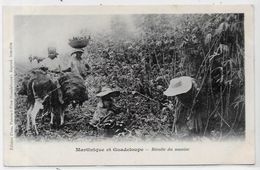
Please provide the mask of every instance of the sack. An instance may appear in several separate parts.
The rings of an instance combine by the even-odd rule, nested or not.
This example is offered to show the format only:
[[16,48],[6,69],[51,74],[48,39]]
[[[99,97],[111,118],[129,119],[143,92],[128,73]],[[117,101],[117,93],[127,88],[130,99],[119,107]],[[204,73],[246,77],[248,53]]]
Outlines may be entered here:
[[63,93],[64,101],[70,103],[74,101],[80,104],[81,103],[82,103],[86,100],[88,100],[88,92],[86,88],[84,80],[79,76],[72,73],[68,73],[59,78],[59,82],[61,86],[61,89]]

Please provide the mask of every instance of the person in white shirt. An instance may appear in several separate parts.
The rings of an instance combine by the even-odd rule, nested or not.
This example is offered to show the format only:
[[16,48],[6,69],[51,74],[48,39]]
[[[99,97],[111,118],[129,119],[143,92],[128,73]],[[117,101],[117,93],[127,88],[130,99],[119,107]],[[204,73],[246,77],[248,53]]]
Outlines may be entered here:
[[55,47],[53,51],[53,48],[51,52],[49,49],[51,48],[48,48],[48,57],[46,58],[38,64],[38,68],[45,71],[47,74],[47,71],[50,77],[57,86],[58,89],[57,89],[59,96],[59,100],[62,104],[64,103],[63,99],[63,95],[61,89],[58,87],[60,87],[59,80],[58,82],[59,74],[57,73],[61,73],[62,69],[63,61],[62,62],[61,57],[58,57],[59,54],[57,53]]

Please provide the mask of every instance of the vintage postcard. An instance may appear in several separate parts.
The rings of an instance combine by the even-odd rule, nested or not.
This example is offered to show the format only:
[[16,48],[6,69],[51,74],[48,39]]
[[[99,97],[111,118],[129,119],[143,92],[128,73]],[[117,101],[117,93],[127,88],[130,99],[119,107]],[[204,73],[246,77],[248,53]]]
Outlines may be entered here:
[[206,6],[29,6],[3,6],[3,59],[4,81],[4,162],[6,166],[109,165],[184,165],[207,164],[255,164],[254,83],[254,32],[253,7],[248,5],[232,6],[223,6]]

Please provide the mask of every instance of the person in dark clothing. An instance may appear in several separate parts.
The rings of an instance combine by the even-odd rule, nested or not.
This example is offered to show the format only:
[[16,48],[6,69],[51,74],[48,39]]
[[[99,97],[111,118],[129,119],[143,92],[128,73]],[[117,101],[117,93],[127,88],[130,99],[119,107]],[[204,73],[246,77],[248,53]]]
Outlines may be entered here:
[[186,119],[186,123],[189,130],[193,132],[198,133],[202,132],[203,126],[203,122],[202,120],[203,114],[205,107],[205,102],[203,102],[203,96],[199,92],[200,90],[195,80],[192,78],[188,76],[183,76],[181,77],[175,78],[170,81],[170,84],[168,88],[164,93],[164,95],[169,96],[173,96],[177,97],[179,101],[183,104],[183,105],[186,111],[187,109],[187,114],[185,115]]

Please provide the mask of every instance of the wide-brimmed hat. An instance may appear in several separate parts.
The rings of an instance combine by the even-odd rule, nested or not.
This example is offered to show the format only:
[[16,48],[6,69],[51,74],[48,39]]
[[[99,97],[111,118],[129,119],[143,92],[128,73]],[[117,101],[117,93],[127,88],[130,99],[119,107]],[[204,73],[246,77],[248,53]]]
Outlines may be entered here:
[[98,97],[110,96],[111,97],[116,97],[120,95],[120,91],[111,89],[112,88],[106,87],[102,87],[101,92],[100,92],[97,94],[95,95]]
[[167,90],[165,92],[164,90],[164,95],[169,96],[174,96],[188,92],[192,87],[192,81],[193,79],[191,77],[187,76],[183,76],[181,77],[175,78],[170,81],[170,84]]
[[73,54],[82,53],[80,54],[84,53],[84,50],[83,49],[78,49],[74,50],[71,54],[71,57]]
[[45,68],[41,67],[33,70],[31,70],[31,74],[32,73],[36,75],[42,74],[46,74],[46,71],[49,69],[45,70],[43,69]]

